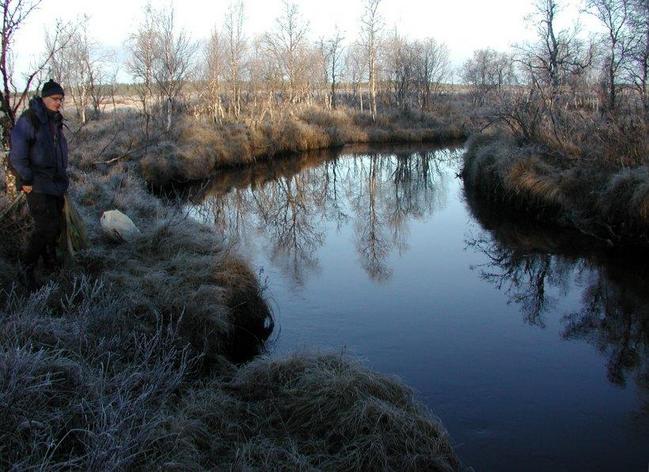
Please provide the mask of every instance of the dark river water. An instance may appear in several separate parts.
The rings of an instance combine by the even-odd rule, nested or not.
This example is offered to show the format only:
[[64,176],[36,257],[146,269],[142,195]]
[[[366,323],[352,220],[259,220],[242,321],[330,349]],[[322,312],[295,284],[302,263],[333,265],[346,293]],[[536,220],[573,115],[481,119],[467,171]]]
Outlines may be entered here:
[[497,208],[486,208],[465,193],[459,173],[463,149],[406,148],[347,150],[306,155],[297,159],[225,173],[192,198],[191,213],[197,218],[217,227],[246,254],[266,285],[277,323],[268,354],[277,358],[298,351],[343,352],[363,359],[369,368],[399,377],[442,420],[463,463],[479,471],[648,471],[649,463],[649,273],[645,257],[627,258],[587,250],[579,238],[531,226]]

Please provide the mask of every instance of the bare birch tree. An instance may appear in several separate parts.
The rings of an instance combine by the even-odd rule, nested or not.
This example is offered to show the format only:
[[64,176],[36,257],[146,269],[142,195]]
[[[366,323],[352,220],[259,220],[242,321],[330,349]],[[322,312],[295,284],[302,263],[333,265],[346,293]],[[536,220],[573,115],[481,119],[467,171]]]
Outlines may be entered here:
[[165,104],[165,128],[167,132],[171,129],[174,106],[188,80],[191,69],[193,56],[197,49],[197,45],[193,42],[185,31],[176,31],[174,11],[171,7],[168,11],[164,11],[155,16],[156,21],[155,48],[153,77],[158,91]]
[[362,42],[366,50],[368,66],[368,78],[370,97],[370,107],[372,118],[375,122],[377,111],[376,103],[377,65],[379,36],[383,26],[383,20],[378,11],[381,0],[366,0],[364,11],[361,21],[362,25],[361,31],[362,37]]
[[570,28],[559,28],[562,5],[558,0],[535,0],[533,14],[527,19],[536,29],[536,40],[517,47],[516,61],[525,77],[529,87],[518,90],[517,96],[509,96],[501,113],[501,117],[514,129],[518,129],[525,138],[544,140],[559,150],[565,151],[565,144],[570,142],[570,123],[574,121],[574,117],[568,113],[569,106],[576,105],[579,88],[587,89],[585,80],[593,62],[594,52],[593,44],[580,39],[580,24],[575,22]]
[[112,95],[112,91],[116,80],[118,69],[116,68],[111,72],[108,68],[111,58],[110,53],[103,52],[101,56],[90,56],[91,61],[86,66],[89,72],[88,78],[89,82],[90,103],[92,107],[93,117],[97,118],[101,114],[102,110],[106,103]]
[[503,86],[515,82],[515,73],[512,58],[506,54],[498,52],[492,49],[481,49],[474,52],[472,58],[466,61],[463,65],[461,74],[464,83],[472,86],[472,91],[474,103],[478,105],[484,105],[488,97],[501,91]]
[[306,35],[308,24],[302,20],[297,4],[284,0],[282,15],[276,19],[277,26],[274,32],[265,35],[265,41],[269,55],[273,58],[282,74],[282,79],[287,83],[289,103],[293,103],[299,98],[295,95],[300,83],[304,78],[305,66]]
[[225,60],[222,45],[222,38],[218,31],[214,30],[211,35],[206,47],[204,57],[205,68],[204,69],[204,76],[206,85],[202,95],[207,107],[207,111],[210,117],[213,121],[218,122],[223,116],[223,110],[221,98],[221,84],[224,73],[225,66],[224,64]]
[[231,91],[230,108],[235,117],[239,117],[241,110],[241,85],[243,64],[247,46],[243,30],[244,18],[244,8],[242,0],[236,0],[231,3],[228,8],[226,14],[223,29],[223,33],[227,56],[228,76]]
[[126,65],[127,69],[135,79],[135,86],[142,105],[142,110],[145,121],[145,140],[148,140],[150,132],[151,108],[151,102],[153,98],[154,86],[154,70],[156,54],[156,29],[154,12],[149,1],[144,8],[144,19],[135,33],[130,36],[130,56]]
[[331,83],[330,102],[332,108],[336,110],[336,86],[342,73],[344,47],[343,46],[344,37],[340,31],[336,28],[333,36],[325,41],[325,54],[329,79]]
[[605,28],[606,32],[602,42],[606,51],[605,55],[603,84],[607,97],[607,109],[612,112],[616,110],[618,103],[617,93],[619,86],[618,82],[625,63],[628,60],[632,44],[632,39],[629,33],[630,9],[629,0],[587,0],[586,4],[590,11],[600,22]]
[[[99,45],[89,37],[86,26],[88,18],[84,17],[79,19],[75,27],[69,34],[64,48],[50,60],[49,69],[51,76],[64,84],[73,103],[78,117],[84,125],[87,121],[87,109],[92,106],[95,117],[99,114],[100,108],[105,95],[103,88],[105,78],[104,67],[105,56],[101,54]],[[51,38],[47,38],[48,48],[52,49]]]
[[526,44],[518,47],[518,62],[523,66],[532,84],[540,89],[548,91],[543,93],[553,100],[560,92],[562,87],[581,78],[586,70],[592,65],[593,57],[593,44],[586,44],[578,38],[579,24],[574,25],[571,29],[558,29],[557,24],[558,18],[562,8],[558,0],[537,0],[534,7],[534,11],[529,19],[530,23],[536,26],[537,40],[533,43]]
[[412,44],[409,42],[395,30],[392,36],[385,41],[384,54],[386,66],[386,75],[389,85],[393,92],[396,106],[404,110],[409,108],[410,104],[410,99],[413,94],[414,88],[416,84],[416,73],[417,63]]
[[439,43],[433,38],[427,38],[423,40],[415,42],[414,46],[415,50],[415,54],[418,60],[417,69],[418,81],[420,89],[421,99],[421,110],[426,110],[430,107],[433,95],[439,93],[440,87],[444,80],[448,78],[450,72],[448,47],[443,43]]
[[347,51],[345,58],[345,68],[347,80],[351,83],[354,101],[358,100],[359,110],[363,113],[364,109],[363,91],[362,84],[367,71],[367,62],[365,58],[365,49],[361,43],[354,43]]
[[262,35],[255,38],[251,43],[251,52],[249,56],[249,78],[248,82],[249,90],[249,94],[252,95],[253,102],[252,106],[258,114],[255,120],[261,122],[267,114],[272,118],[276,99],[276,92],[280,90],[284,80],[281,66],[275,58],[269,51],[268,39],[268,35]]
[[632,36],[631,61],[629,65],[629,74],[631,81],[634,85],[640,97],[646,117],[649,117],[649,97],[648,93],[649,79],[649,2],[646,0],[633,0],[631,3],[630,27]]

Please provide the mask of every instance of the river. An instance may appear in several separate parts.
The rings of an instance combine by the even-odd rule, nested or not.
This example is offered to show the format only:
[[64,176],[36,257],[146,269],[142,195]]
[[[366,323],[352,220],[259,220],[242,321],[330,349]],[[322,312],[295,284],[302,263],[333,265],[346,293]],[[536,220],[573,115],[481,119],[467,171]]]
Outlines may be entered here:
[[363,359],[368,368],[399,377],[442,420],[463,463],[480,471],[570,471],[647,470],[649,458],[649,274],[645,260],[587,250],[578,238],[526,223],[498,208],[485,208],[465,193],[460,177],[462,148],[425,148],[421,146],[327,151],[224,173],[193,195],[189,210],[195,218],[215,226],[248,257],[263,281],[276,318],[276,330],[268,348],[270,356],[279,357],[300,351],[341,352]]

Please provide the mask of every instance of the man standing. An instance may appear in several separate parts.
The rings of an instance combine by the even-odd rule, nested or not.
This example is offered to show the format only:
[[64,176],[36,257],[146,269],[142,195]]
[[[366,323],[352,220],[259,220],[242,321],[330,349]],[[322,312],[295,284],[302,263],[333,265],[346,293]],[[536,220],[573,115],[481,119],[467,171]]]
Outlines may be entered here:
[[63,88],[52,79],[43,85],[40,97],[35,97],[30,101],[28,109],[21,115],[11,132],[10,161],[16,172],[17,189],[25,193],[34,226],[23,260],[26,280],[31,289],[35,288],[34,270],[41,255],[46,270],[55,270],[58,265],[56,257],[56,244],[63,227],[63,218],[64,196],[69,184],[67,173],[68,151],[66,139],[62,131],[62,116],[60,112],[64,98]]

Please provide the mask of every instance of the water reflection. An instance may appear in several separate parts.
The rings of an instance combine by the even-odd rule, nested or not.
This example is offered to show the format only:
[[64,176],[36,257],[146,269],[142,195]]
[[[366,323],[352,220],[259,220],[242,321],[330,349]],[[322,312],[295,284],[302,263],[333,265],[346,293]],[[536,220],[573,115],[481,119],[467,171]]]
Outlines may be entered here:
[[195,195],[191,212],[217,227],[228,239],[242,242],[242,252],[269,273],[272,295],[282,315],[282,335],[273,349],[279,356],[303,347],[327,350],[346,346],[384,372],[397,373],[413,385],[442,417],[460,443],[469,463],[490,470],[515,470],[515,464],[534,456],[537,470],[571,469],[600,470],[620,461],[635,466],[645,459],[646,432],[630,431],[628,413],[643,412],[636,424],[645,428],[649,423],[649,297],[645,292],[649,275],[643,254],[630,258],[603,250],[585,249],[583,236],[524,224],[520,216],[503,214],[503,208],[482,207],[467,194],[463,202],[461,181],[455,177],[462,151],[441,151],[361,149],[341,156],[334,152],[313,154],[224,173]]
[[[446,205],[452,170],[457,167],[460,151],[448,149],[424,152],[409,149],[388,153],[365,149],[339,158],[339,153],[330,151],[306,154],[297,159],[268,163],[224,173],[202,192],[194,195],[194,213],[217,227],[232,241],[243,240],[248,248],[257,246],[299,288],[320,269],[319,252],[331,232],[348,232],[360,266],[371,280],[381,284],[392,277],[391,255],[400,255],[408,250],[409,229],[413,221],[428,219]],[[470,194],[464,194],[468,209],[481,226],[465,240],[467,248],[483,255],[486,262],[472,267],[480,276],[505,294],[510,302],[519,306],[523,319],[531,325],[544,328],[548,317],[557,312],[562,297],[577,289],[581,295],[580,308],[562,316],[562,338],[584,340],[597,347],[607,358],[607,377],[613,384],[624,386],[631,378],[647,398],[643,408],[649,413],[649,297],[646,289],[649,278],[646,256],[630,258],[604,251],[584,249],[583,236],[526,224],[518,217],[481,203]]]
[[583,306],[579,311],[566,315],[564,319],[565,325],[563,336],[567,339],[583,339],[595,346],[608,358],[607,367],[607,378],[616,385],[625,386],[629,379],[633,379],[643,397],[642,413],[649,417],[649,302],[647,294],[647,270],[645,264],[621,264],[619,260],[596,262],[595,274],[583,291]]
[[458,152],[445,149],[423,153],[407,150],[397,153],[362,152],[340,160],[334,152],[311,153],[296,160],[268,163],[241,171],[223,173],[204,194],[192,197],[203,202],[195,210],[195,214],[218,228],[231,240],[244,240],[254,234],[263,244],[262,250],[270,254],[272,263],[290,277],[296,286],[302,286],[309,275],[317,272],[319,267],[318,250],[325,242],[327,230],[343,231],[351,221],[353,229],[353,242],[361,266],[370,278],[378,283],[391,278],[390,256],[395,250],[400,254],[407,250],[408,222],[429,215],[445,203],[447,190],[446,175],[442,170],[445,162],[457,160]]
[[564,296],[573,285],[579,288],[582,297],[580,309],[562,316],[562,338],[571,340],[580,339],[594,345],[607,359],[607,377],[613,384],[624,386],[631,377],[644,399],[641,414],[649,416],[649,294],[647,290],[649,270],[645,261],[647,254],[617,254],[583,245],[583,236],[522,223],[519,219],[483,204],[467,192],[466,199],[470,211],[486,230],[466,238],[467,247],[484,254],[489,262],[474,267],[482,277],[507,294],[510,302],[518,304],[527,323],[544,327],[544,316],[554,310],[557,300],[549,296],[550,292]]

